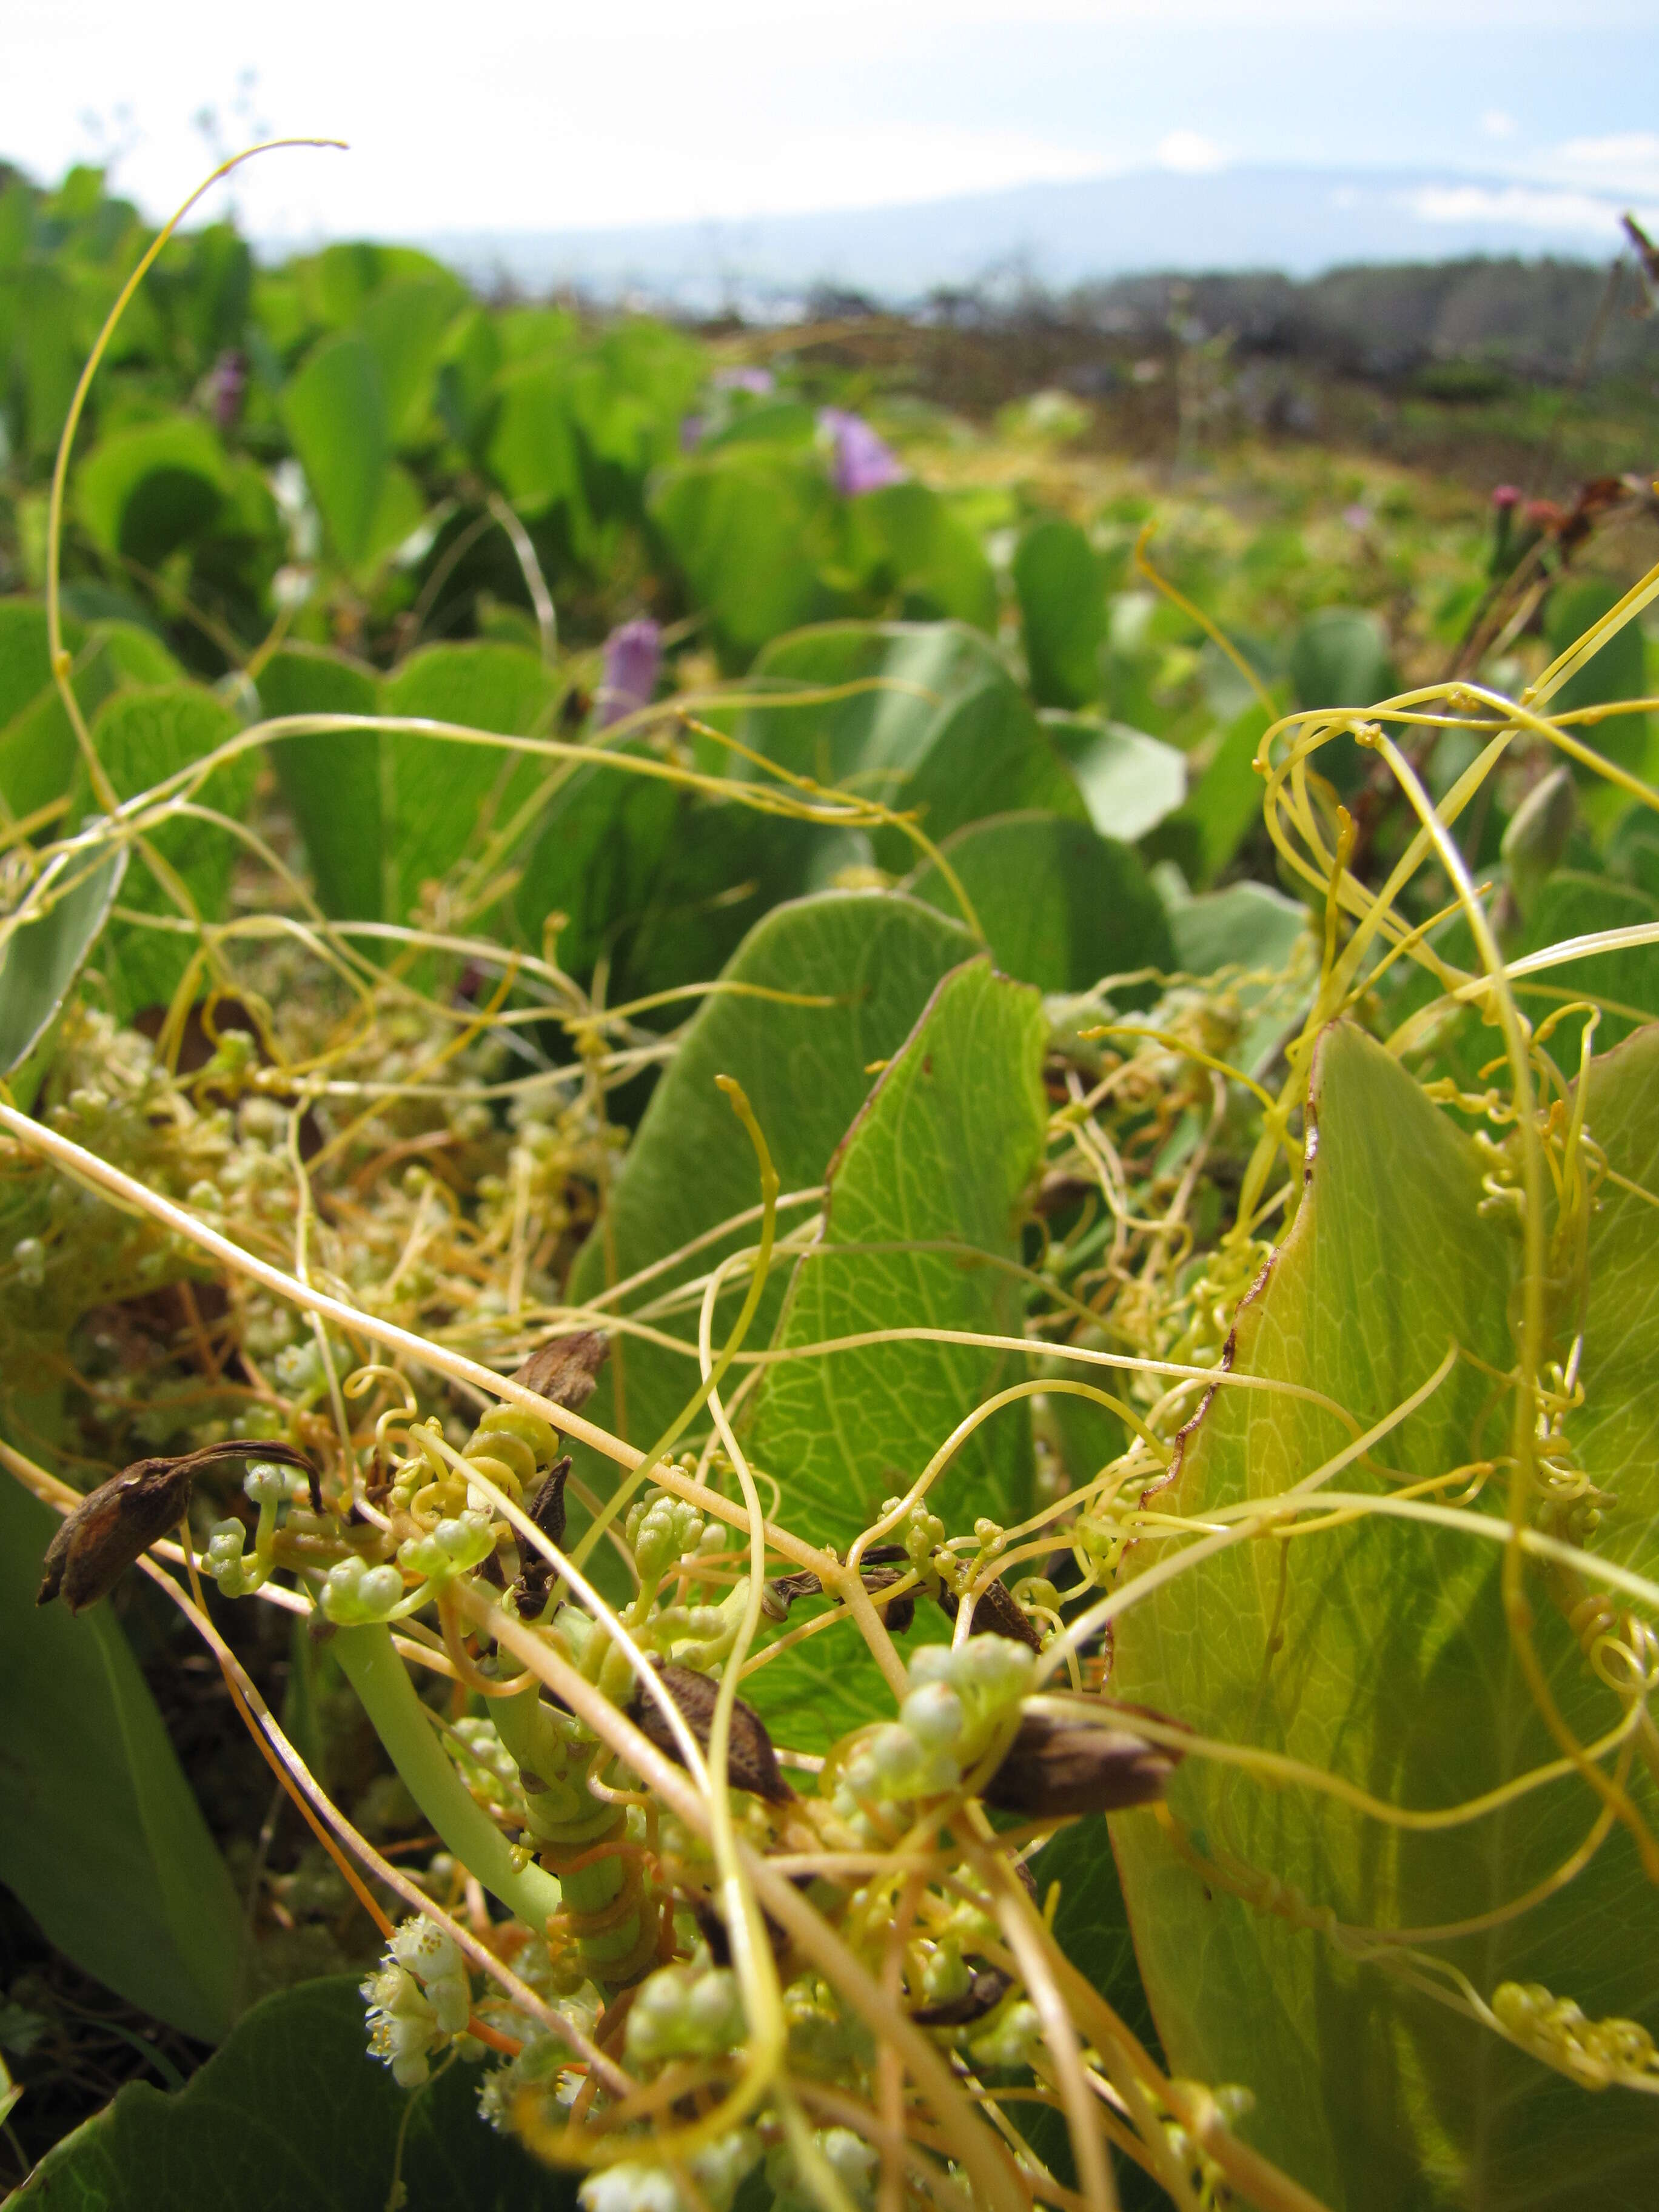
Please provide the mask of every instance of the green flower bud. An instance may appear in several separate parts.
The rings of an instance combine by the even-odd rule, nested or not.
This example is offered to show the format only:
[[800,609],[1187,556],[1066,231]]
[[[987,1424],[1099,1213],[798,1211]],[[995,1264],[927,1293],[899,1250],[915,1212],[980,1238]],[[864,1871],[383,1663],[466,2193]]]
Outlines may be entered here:
[[397,1568],[387,1564],[373,1567],[354,1553],[341,1560],[328,1572],[319,1601],[325,1616],[337,1626],[356,1626],[384,1620],[404,1595],[404,1578]]

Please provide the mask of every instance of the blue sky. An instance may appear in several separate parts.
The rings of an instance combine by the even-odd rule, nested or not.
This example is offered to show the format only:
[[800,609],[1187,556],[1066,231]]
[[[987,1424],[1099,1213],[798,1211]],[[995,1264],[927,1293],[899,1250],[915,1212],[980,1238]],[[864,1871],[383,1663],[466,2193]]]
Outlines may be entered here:
[[339,134],[353,151],[269,156],[237,187],[242,216],[270,238],[704,221],[908,201],[1157,164],[1198,169],[1266,161],[1469,171],[1511,211],[1523,245],[1529,210],[1601,246],[1609,194],[1659,209],[1659,6],[1619,0],[1527,5],[1527,0],[494,0],[486,7],[295,0],[254,10],[202,0],[7,0],[0,149],[41,176],[113,149],[116,182],[153,210],[172,204],[207,167],[209,139],[239,144],[256,130]]

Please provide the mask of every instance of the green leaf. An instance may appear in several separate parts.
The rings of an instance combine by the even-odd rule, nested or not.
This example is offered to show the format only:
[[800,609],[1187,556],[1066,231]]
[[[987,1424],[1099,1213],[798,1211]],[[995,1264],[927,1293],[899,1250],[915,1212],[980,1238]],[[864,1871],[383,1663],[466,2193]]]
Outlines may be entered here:
[[1054,744],[1069,763],[1093,824],[1102,835],[1129,844],[1136,842],[1182,805],[1187,791],[1187,763],[1177,750],[1121,723],[1104,723],[1090,717],[1048,713],[1042,717],[1042,726]]
[[952,512],[938,494],[913,480],[862,494],[848,503],[848,520],[852,560],[865,574],[867,585],[885,598],[897,597],[899,616],[911,622],[955,618],[989,635],[995,631],[998,609],[995,576],[976,537]]
[[391,433],[380,368],[374,350],[365,337],[352,334],[327,340],[312,353],[283,392],[283,413],[335,555],[347,568],[355,568],[369,553],[391,457]]
[[[1304,621],[1291,644],[1288,667],[1298,707],[1307,708],[1368,708],[1397,691],[1398,679],[1392,662],[1386,629],[1378,617],[1369,611],[1340,606],[1322,608]],[[1367,766],[1351,733],[1344,733],[1322,745],[1313,765],[1344,794],[1357,789]]]
[[836,597],[823,572],[836,554],[839,517],[830,489],[815,465],[760,450],[741,448],[720,458],[689,464],[665,474],[650,499],[650,514],[696,606],[708,611],[723,663],[732,669],[745,668],[768,641],[836,612]]
[[1171,922],[1180,967],[1190,974],[1210,975],[1227,967],[1276,971],[1283,968],[1310,926],[1308,908],[1264,884],[1247,881],[1181,903],[1172,911]]
[[[960,623],[918,625],[845,623],[822,626],[778,640],[757,659],[750,687],[756,701],[744,714],[737,734],[744,744],[787,770],[917,814],[935,842],[966,823],[995,814],[1039,808],[1082,819],[1085,811],[1076,784],[1020,691],[987,641]],[[916,865],[915,842],[896,829],[883,829],[872,841],[878,864],[897,874]],[[817,833],[777,825],[774,836],[793,841],[803,867]],[[791,696],[838,691],[842,696],[792,703]]]
[[[680,788],[665,780],[587,762],[558,790],[544,812],[537,843],[526,860],[515,903],[521,929],[531,945],[541,945],[545,918],[556,910],[567,918],[558,939],[558,959],[568,973],[586,981],[602,953],[610,957],[608,1001],[612,1006],[708,980],[720,972],[754,921],[772,906],[814,883],[785,865],[794,842],[778,840],[775,820],[734,799]],[[637,736],[615,744],[616,757],[659,757],[649,737]],[[678,1005],[642,1014],[647,1025],[681,1022],[686,1010]]]
[[[544,770],[534,757],[487,745],[397,731],[380,734],[380,760],[386,918],[403,920],[411,912],[424,883],[444,876],[465,851],[476,854],[490,829],[502,829]],[[533,653],[515,645],[489,642],[430,647],[413,655],[381,684],[380,711],[386,715],[437,720],[510,737],[546,732],[560,691],[559,680]]]
[[[118,692],[106,702],[92,725],[92,742],[119,799],[144,793],[237,734],[240,720],[228,704],[202,686],[182,684]],[[107,932],[104,963],[118,1018],[127,1019],[141,1007],[170,1000],[198,947],[195,934],[117,921]],[[232,831],[189,816],[164,821],[146,835],[146,842],[180,880],[203,921],[218,921],[225,913],[232,871],[241,845]],[[254,754],[246,750],[213,773],[196,793],[193,804],[240,820],[252,797],[258,770]],[[180,915],[179,905],[140,853],[123,886],[125,907],[171,921]],[[76,817],[94,811],[90,781],[82,769],[70,811]]]
[[[1050,814],[1029,812],[976,822],[946,840],[940,850],[965,890],[1000,969],[1050,994],[1082,992],[1108,975],[1151,967],[1167,971],[1176,966],[1175,948],[1164,908],[1132,848],[1101,836],[1087,824]],[[912,895],[960,919],[957,899],[938,864],[928,862],[906,885]],[[1149,1004],[1158,988],[1148,984],[1113,992],[1114,1003],[1129,1006]]]
[[[1113,1833],[1146,1988],[1175,2071],[1255,2090],[1250,2138],[1338,2212],[1458,2203],[1501,2212],[1557,2204],[1642,2202],[1659,2154],[1659,2111],[1627,2090],[1592,2095],[1431,1997],[1439,1977],[1422,1966],[1415,1985],[1326,1935],[1321,1915],[1358,1931],[1428,1930],[1496,1915],[1475,1934],[1417,1941],[1489,2001],[1502,1983],[1540,1984],[1598,2018],[1616,2014],[1659,2028],[1659,1927],[1630,1837],[1618,1826],[1564,1889],[1548,1881],[1582,1845],[1599,1803],[1577,1781],[1559,1781],[1498,1812],[1438,1832],[1390,1827],[1324,1793],[1190,1756],[1170,1786],[1176,1830],[1231,1879],[1195,1870],[1148,1813],[1120,1817]],[[1285,1544],[1268,1534],[1216,1554],[1119,1616],[1113,1691],[1171,1711],[1205,1735],[1302,1759],[1404,1808],[1454,1808],[1556,1755],[1511,1648],[1499,1590],[1501,1547],[1459,1532],[1366,1516]],[[1231,1347],[1235,1371],[1321,1390],[1369,1425],[1425,1382],[1452,1343],[1470,1356],[1375,1452],[1380,1472],[1346,1468],[1340,1487],[1385,1492],[1505,1449],[1507,1411],[1491,1379],[1515,1358],[1508,1317],[1517,1247],[1481,1205],[1486,1158],[1382,1049],[1346,1024],[1321,1039],[1308,1112],[1317,1137],[1298,1213],[1267,1276],[1239,1310]],[[1592,1222],[1583,1366],[1588,1404],[1568,1425],[1575,1461],[1619,1498],[1592,1543],[1652,1572],[1656,1511],[1653,1373],[1625,1359],[1657,1301],[1650,1202],[1607,1185]],[[1161,1509],[1201,1520],[1231,1501],[1276,1495],[1347,1443],[1346,1425],[1309,1400],[1222,1388],[1201,1417]],[[1614,1170],[1650,1187],[1659,1153],[1652,1031],[1595,1069],[1589,1109]],[[1563,1614],[1564,1593],[1527,1574],[1538,1658],[1569,1725],[1586,1742],[1614,1724],[1624,1708],[1592,1673]],[[1659,1798],[1639,1759],[1630,1785],[1651,1822]],[[1164,1547],[1145,1538],[1131,1562],[1150,1565]]]
[[[363,1998],[351,1977],[331,1977],[276,1994],[250,2010],[226,2043],[175,2096],[143,2082],[124,2087],[112,2104],[52,2149],[11,2203],[21,2212],[170,2212],[186,2205],[240,2206],[260,2212],[384,2212],[392,2203],[419,2212],[575,2212],[577,2176],[538,2165],[514,2139],[497,2134],[475,2111],[480,2068],[456,2063],[420,2092],[405,2093],[367,2051]],[[393,2193],[398,2174],[408,2194]]]
[[1224,729],[1206,769],[1170,828],[1176,831],[1190,824],[1194,848],[1192,857],[1195,881],[1208,883],[1231,860],[1246,837],[1261,819],[1263,784],[1254,766],[1257,748],[1270,717],[1260,704],[1249,703]]
[[[829,893],[777,908],[751,930],[725,973],[725,981],[830,1003],[799,1005],[727,993],[712,996],[697,1013],[653,1097],[616,1181],[608,1215],[579,1255],[568,1291],[573,1303],[595,1297],[609,1280],[622,1281],[757,1204],[758,1182],[753,1151],[714,1078],[727,1073],[745,1087],[787,1192],[816,1187],[870,1088],[869,1062],[897,1051],[940,976],[975,950],[969,934],[927,907],[889,893]],[[697,1383],[695,1312],[658,1322],[689,1347],[684,1356],[619,1336],[588,1412],[592,1419],[617,1425],[616,1377],[621,1369],[626,1435],[644,1447],[665,1428]],[[706,1269],[753,1236],[750,1229],[714,1242],[623,1304],[625,1312]],[[782,1294],[770,1289],[750,1343],[763,1343]]]
[[64,855],[49,865],[56,897],[47,911],[15,929],[0,952],[0,1073],[9,1074],[28,1057],[54,1018],[72,981],[104,926],[125,872],[129,852],[124,845]]
[[[1595,1033],[1595,1043],[1605,1049],[1629,1035],[1644,1016],[1659,1015],[1659,944],[1647,944],[1581,957],[1518,983],[1522,1005],[1537,1009],[1538,1017],[1565,1000],[1592,998],[1608,1004]],[[1528,910],[1519,951],[1530,954],[1569,939],[1602,932],[1659,922],[1659,900],[1614,879],[1560,868],[1546,879]],[[1498,1048],[1491,1030],[1481,1032],[1482,1058],[1489,1060]]]
[[0,732],[52,682],[52,672],[46,611],[43,602],[21,599],[0,599]]
[[[0,789],[15,815],[27,816],[70,791],[81,758],[74,731],[57,687],[48,683],[0,732]],[[89,720],[106,700],[126,687],[170,684],[183,673],[174,658],[151,633],[127,622],[98,623],[78,650],[70,681],[83,716]]]
[[[1547,711],[1555,715],[1595,705],[1642,698],[1647,692],[1644,636],[1639,619],[1625,623],[1550,700]],[[1617,603],[1622,594],[1619,584],[1593,575],[1563,583],[1552,592],[1545,611],[1544,631],[1552,657],[1566,651]],[[1575,734],[1596,750],[1626,768],[1641,768],[1646,746],[1647,717],[1642,714],[1620,714],[1577,730]]]
[[230,468],[221,441],[204,421],[179,415],[102,437],[77,471],[76,500],[79,516],[93,538],[110,554],[126,556],[151,568],[158,568],[173,552],[213,526],[229,489]]
[[198,2038],[216,2041],[229,2026],[242,1929],[241,1908],[124,1635],[107,1605],[73,1618],[61,1604],[38,1609],[34,1601],[44,1553],[59,1518],[9,1476],[0,1477],[0,1874],[59,1950],[129,2002]]
[[580,471],[570,416],[566,372],[556,362],[532,361],[507,370],[498,380],[499,405],[488,450],[489,466],[511,502],[531,514],[543,513],[561,502],[580,503]]
[[[1020,1224],[1024,1200],[1039,1167],[1048,1114],[1040,1073],[1048,1031],[1037,992],[999,975],[983,957],[965,963],[942,981],[902,1051],[884,1071],[835,1157],[822,1237],[797,1263],[772,1348],[798,1355],[830,1340],[890,1328],[921,1327],[1005,1335],[1021,1334]],[[779,1480],[789,1526],[800,1535],[843,1549],[892,1494],[903,1489],[975,1405],[1028,1372],[1018,1356],[955,1343],[890,1342],[827,1355],[798,1356],[768,1369],[745,1437],[754,1464]],[[843,1624],[757,1669],[744,1690],[784,1741],[817,1751],[889,1706],[881,1676],[851,1626]],[[1029,1407],[1018,1400],[967,1438],[934,1484],[929,1501],[952,1533],[968,1533],[981,1515],[1006,1525],[1030,1510],[1032,1465]],[[943,1616],[929,1607],[917,1628],[943,1635]]]
[[392,447],[398,448],[422,433],[428,414],[437,365],[448,324],[467,301],[465,288],[446,272],[442,275],[416,276],[383,287],[368,301],[356,328],[372,351],[378,368],[387,434]]
[[[1127,1916],[1104,1819],[1085,1818],[1061,1829],[1030,1863],[1045,1910],[1051,1884],[1060,1883],[1060,1896],[1052,1924],[1055,1943],[1066,1960],[1080,1972],[1155,2057],[1160,2056],[1157,2032],[1139,1972]],[[1051,2106],[1031,2105],[1012,2108],[1023,2134],[1064,2185],[1075,2185],[1068,2125],[1063,2114]],[[1115,2176],[1123,2212],[1136,2212],[1142,2203],[1164,2212],[1169,2199],[1127,2160],[1117,2164]],[[1054,1402],[1076,1406],[1085,1402],[1072,1398]]]
[[[331,917],[384,919],[381,870],[380,735],[365,730],[283,737],[269,746],[279,781],[303,838],[319,902]],[[372,715],[379,710],[379,679],[368,665],[321,648],[299,644],[274,654],[260,672],[258,686],[263,713],[271,719],[309,714]]]
[[1304,622],[1290,648],[1290,672],[1298,705],[1309,708],[1367,708],[1389,696],[1396,687],[1386,629],[1378,617],[1365,610],[1337,606],[1322,609]]
[[1069,708],[1079,708],[1099,697],[1102,686],[1100,655],[1108,631],[1103,572],[1098,557],[1081,528],[1054,516],[1036,521],[1023,535],[1014,555],[1013,579],[1019,604],[1032,693],[1042,705]]

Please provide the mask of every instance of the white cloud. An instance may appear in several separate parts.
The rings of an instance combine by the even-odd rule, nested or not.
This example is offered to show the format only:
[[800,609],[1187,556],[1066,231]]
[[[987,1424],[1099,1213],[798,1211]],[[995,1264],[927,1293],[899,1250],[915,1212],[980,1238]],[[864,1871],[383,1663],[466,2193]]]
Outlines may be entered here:
[[1496,140],[1506,140],[1515,136],[1518,127],[1516,118],[1505,112],[1498,109],[1489,109],[1480,118],[1480,130],[1487,137]]
[[1659,134],[1645,131],[1571,139],[1555,149],[1549,160],[1556,173],[1593,182],[1609,191],[1625,192],[1659,191]]
[[1226,155],[1220,147],[1198,132],[1183,129],[1170,133],[1160,141],[1157,149],[1157,158],[1161,167],[1180,173],[1200,174],[1212,173],[1226,166]]
[[1472,185],[1429,186],[1402,195],[1402,202],[1418,218],[1430,224],[1498,223],[1523,230],[1580,233],[1613,241],[1620,237],[1619,210],[1613,203],[1587,192],[1520,185],[1496,187]]

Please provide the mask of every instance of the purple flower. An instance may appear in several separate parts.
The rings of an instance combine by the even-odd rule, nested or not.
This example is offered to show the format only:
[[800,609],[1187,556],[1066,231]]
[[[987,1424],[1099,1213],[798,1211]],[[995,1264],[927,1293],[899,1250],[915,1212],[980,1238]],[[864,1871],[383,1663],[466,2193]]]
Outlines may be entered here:
[[836,408],[821,410],[817,424],[830,445],[830,475],[836,491],[850,498],[903,481],[907,471],[879,435],[860,416]]
[[1523,494],[1519,487],[1508,483],[1497,485],[1491,493],[1491,501],[1494,508],[1501,512],[1513,508],[1521,502]]
[[770,395],[775,389],[775,380],[771,372],[763,368],[739,365],[719,368],[712,377],[712,386],[718,391],[740,391],[758,398]]
[[238,349],[229,349],[220,355],[210,375],[212,410],[216,425],[222,430],[234,428],[240,419],[246,384],[246,363],[243,355]]
[[679,427],[679,445],[682,452],[687,453],[694,452],[702,441],[706,428],[706,417],[700,414],[686,414],[682,419]]
[[661,660],[661,636],[658,623],[646,617],[623,623],[611,633],[605,643],[603,672],[598,695],[597,725],[601,730],[648,705],[655,690]]
[[1370,527],[1373,520],[1371,511],[1362,503],[1353,503],[1345,507],[1342,513],[1342,520],[1348,527],[1357,532],[1363,532]]

